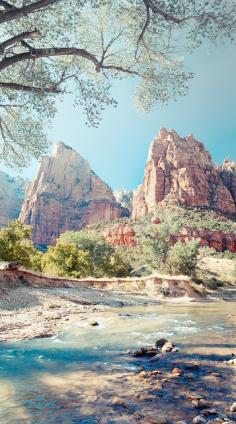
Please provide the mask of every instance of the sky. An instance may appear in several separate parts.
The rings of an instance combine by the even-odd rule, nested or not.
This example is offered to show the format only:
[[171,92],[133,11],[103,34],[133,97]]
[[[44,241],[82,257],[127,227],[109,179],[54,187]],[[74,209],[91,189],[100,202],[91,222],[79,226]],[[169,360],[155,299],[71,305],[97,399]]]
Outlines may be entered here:
[[[206,45],[186,59],[185,70],[194,72],[195,78],[190,81],[190,87],[187,96],[181,98],[176,102],[172,102],[165,106],[157,105],[152,113],[146,114],[137,111],[133,102],[134,82],[130,79],[117,82],[114,87],[113,92],[119,103],[117,108],[108,108],[103,115],[102,121],[98,128],[86,128],[84,115],[78,108],[74,108],[71,97],[67,96],[63,103],[59,103],[57,114],[48,133],[48,137],[52,143],[62,141],[76,150],[88,160],[93,170],[114,189],[126,188],[134,190],[142,181],[149,145],[159,131],[160,127],[173,128],[183,137],[191,133],[200,141],[204,142],[205,146],[210,152],[213,158],[219,165],[226,156],[236,161],[236,45],[226,45],[220,48]],[[36,162],[32,161],[29,167],[23,171],[23,176],[30,179],[34,178],[36,171]],[[2,167],[2,169],[11,175],[15,174],[10,170]]]

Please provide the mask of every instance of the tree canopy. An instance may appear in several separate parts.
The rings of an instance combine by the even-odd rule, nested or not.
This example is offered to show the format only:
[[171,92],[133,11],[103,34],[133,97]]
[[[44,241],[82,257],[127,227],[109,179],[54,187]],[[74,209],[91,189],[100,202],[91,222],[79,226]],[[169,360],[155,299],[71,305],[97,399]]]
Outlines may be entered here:
[[56,111],[56,99],[69,91],[73,93],[75,103],[83,108],[88,123],[95,126],[99,123],[101,111],[108,105],[116,105],[116,100],[111,97],[111,88],[113,80],[128,77],[136,78],[135,102],[140,109],[149,111],[156,102],[166,103],[171,99],[185,94],[192,74],[184,70],[182,55],[196,48],[206,39],[216,43],[227,39],[234,40],[236,23],[236,4],[234,0],[98,0],[0,0],[0,148],[0,159],[11,166],[24,166],[32,156],[37,158],[46,152],[48,145],[45,129]]

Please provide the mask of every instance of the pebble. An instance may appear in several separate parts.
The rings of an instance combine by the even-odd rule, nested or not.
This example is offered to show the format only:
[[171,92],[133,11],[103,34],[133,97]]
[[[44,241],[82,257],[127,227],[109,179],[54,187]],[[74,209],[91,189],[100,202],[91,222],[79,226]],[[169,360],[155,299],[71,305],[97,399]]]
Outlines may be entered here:
[[161,354],[158,354],[154,355],[154,356],[150,358],[150,362],[154,362],[159,360],[163,357],[162,356]]
[[89,325],[94,326],[99,326],[100,325],[98,321],[91,321],[89,324]]
[[166,342],[167,344],[168,340],[164,338],[159,339],[157,340],[155,345],[156,345],[157,348],[162,348],[165,344]]
[[216,409],[206,409],[202,411],[202,414],[205,416],[213,415],[217,414],[217,413]]
[[210,406],[210,402],[206,401],[208,400],[202,399],[194,399],[196,400],[192,400],[192,404],[195,408],[200,409],[202,409],[206,408]]
[[112,402],[113,405],[121,406],[127,408],[128,406],[126,402],[122,399],[118,397],[113,397],[111,402]]
[[175,376],[182,376],[183,374],[183,372],[180,368],[176,367],[172,370],[172,375]]
[[207,420],[203,417],[200,415],[198,416],[197,416],[193,419],[192,423],[193,421],[193,424],[203,424],[207,423]]
[[235,359],[231,359],[226,362],[230,365],[236,365],[236,359],[234,358]]
[[230,409],[229,407],[230,412],[236,412],[236,402],[234,402],[230,407]]
[[163,346],[161,349],[161,352],[165,353],[170,352],[172,351],[174,347],[172,342],[171,341],[167,341]]

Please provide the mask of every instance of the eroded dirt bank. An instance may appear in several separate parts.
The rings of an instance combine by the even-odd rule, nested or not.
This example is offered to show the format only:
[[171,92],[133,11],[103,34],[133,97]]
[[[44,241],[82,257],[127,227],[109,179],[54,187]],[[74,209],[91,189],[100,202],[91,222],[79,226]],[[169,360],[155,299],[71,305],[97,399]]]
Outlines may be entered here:
[[0,274],[0,341],[17,340],[38,337],[47,337],[58,333],[66,322],[73,320],[73,317],[82,313],[92,320],[94,311],[102,311],[110,307],[116,307],[134,305],[156,304],[162,302],[204,302],[210,298],[215,300],[224,297],[229,300],[233,294],[227,289],[223,292],[207,291],[203,286],[195,284],[189,277],[183,276],[174,277],[157,275],[140,278],[110,279],[86,279],[80,280],[50,277],[20,269],[1,269]]

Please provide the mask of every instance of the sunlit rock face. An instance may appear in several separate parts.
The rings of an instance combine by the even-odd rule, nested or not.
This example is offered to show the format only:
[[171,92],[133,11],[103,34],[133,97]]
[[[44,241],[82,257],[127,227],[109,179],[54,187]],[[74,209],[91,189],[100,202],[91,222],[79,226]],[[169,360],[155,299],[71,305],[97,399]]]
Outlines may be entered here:
[[5,227],[9,221],[18,218],[21,208],[23,201],[25,190],[26,182],[23,178],[19,177],[14,178],[9,176],[5,173],[0,171],[0,227]]
[[205,229],[194,229],[189,227],[187,228],[182,228],[178,234],[171,237],[173,243],[179,241],[183,242],[187,242],[194,239],[199,239],[201,247],[207,246],[214,249],[219,252],[224,252],[226,249],[236,254],[236,233],[230,232],[232,233],[226,233],[222,231],[213,231]]
[[134,193],[133,206],[132,214],[134,218],[140,218],[155,210],[156,206],[163,206],[172,204],[189,207],[209,208],[227,214],[234,214],[236,211],[235,169],[231,172],[230,170],[230,176],[226,178],[225,173],[226,164],[221,168],[217,167],[202,143],[195,140],[192,135],[182,138],[173,130],[169,131],[162,127],[159,133],[150,146],[143,182]]
[[228,158],[224,160],[223,164],[219,169],[220,175],[223,182],[230,192],[234,200],[235,206],[236,204],[236,163],[231,160]]
[[103,235],[107,242],[112,245],[115,246],[128,246],[126,247],[134,246],[138,243],[135,239],[135,232],[133,228],[129,225],[120,223],[115,225],[104,230]]
[[52,156],[47,156],[43,158],[36,178],[27,188],[26,194],[20,217],[23,222],[32,226],[32,238],[35,243],[41,245],[48,245],[54,243],[60,234],[69,230],[78,230],[88,225],[105,220],[114,220],[127,214],[127,212],[117,203],[112,191],[107,184],[100,179],[92,170],[88,162],[80,155],[71,148],[62,143],[58,143],[54,148]]

